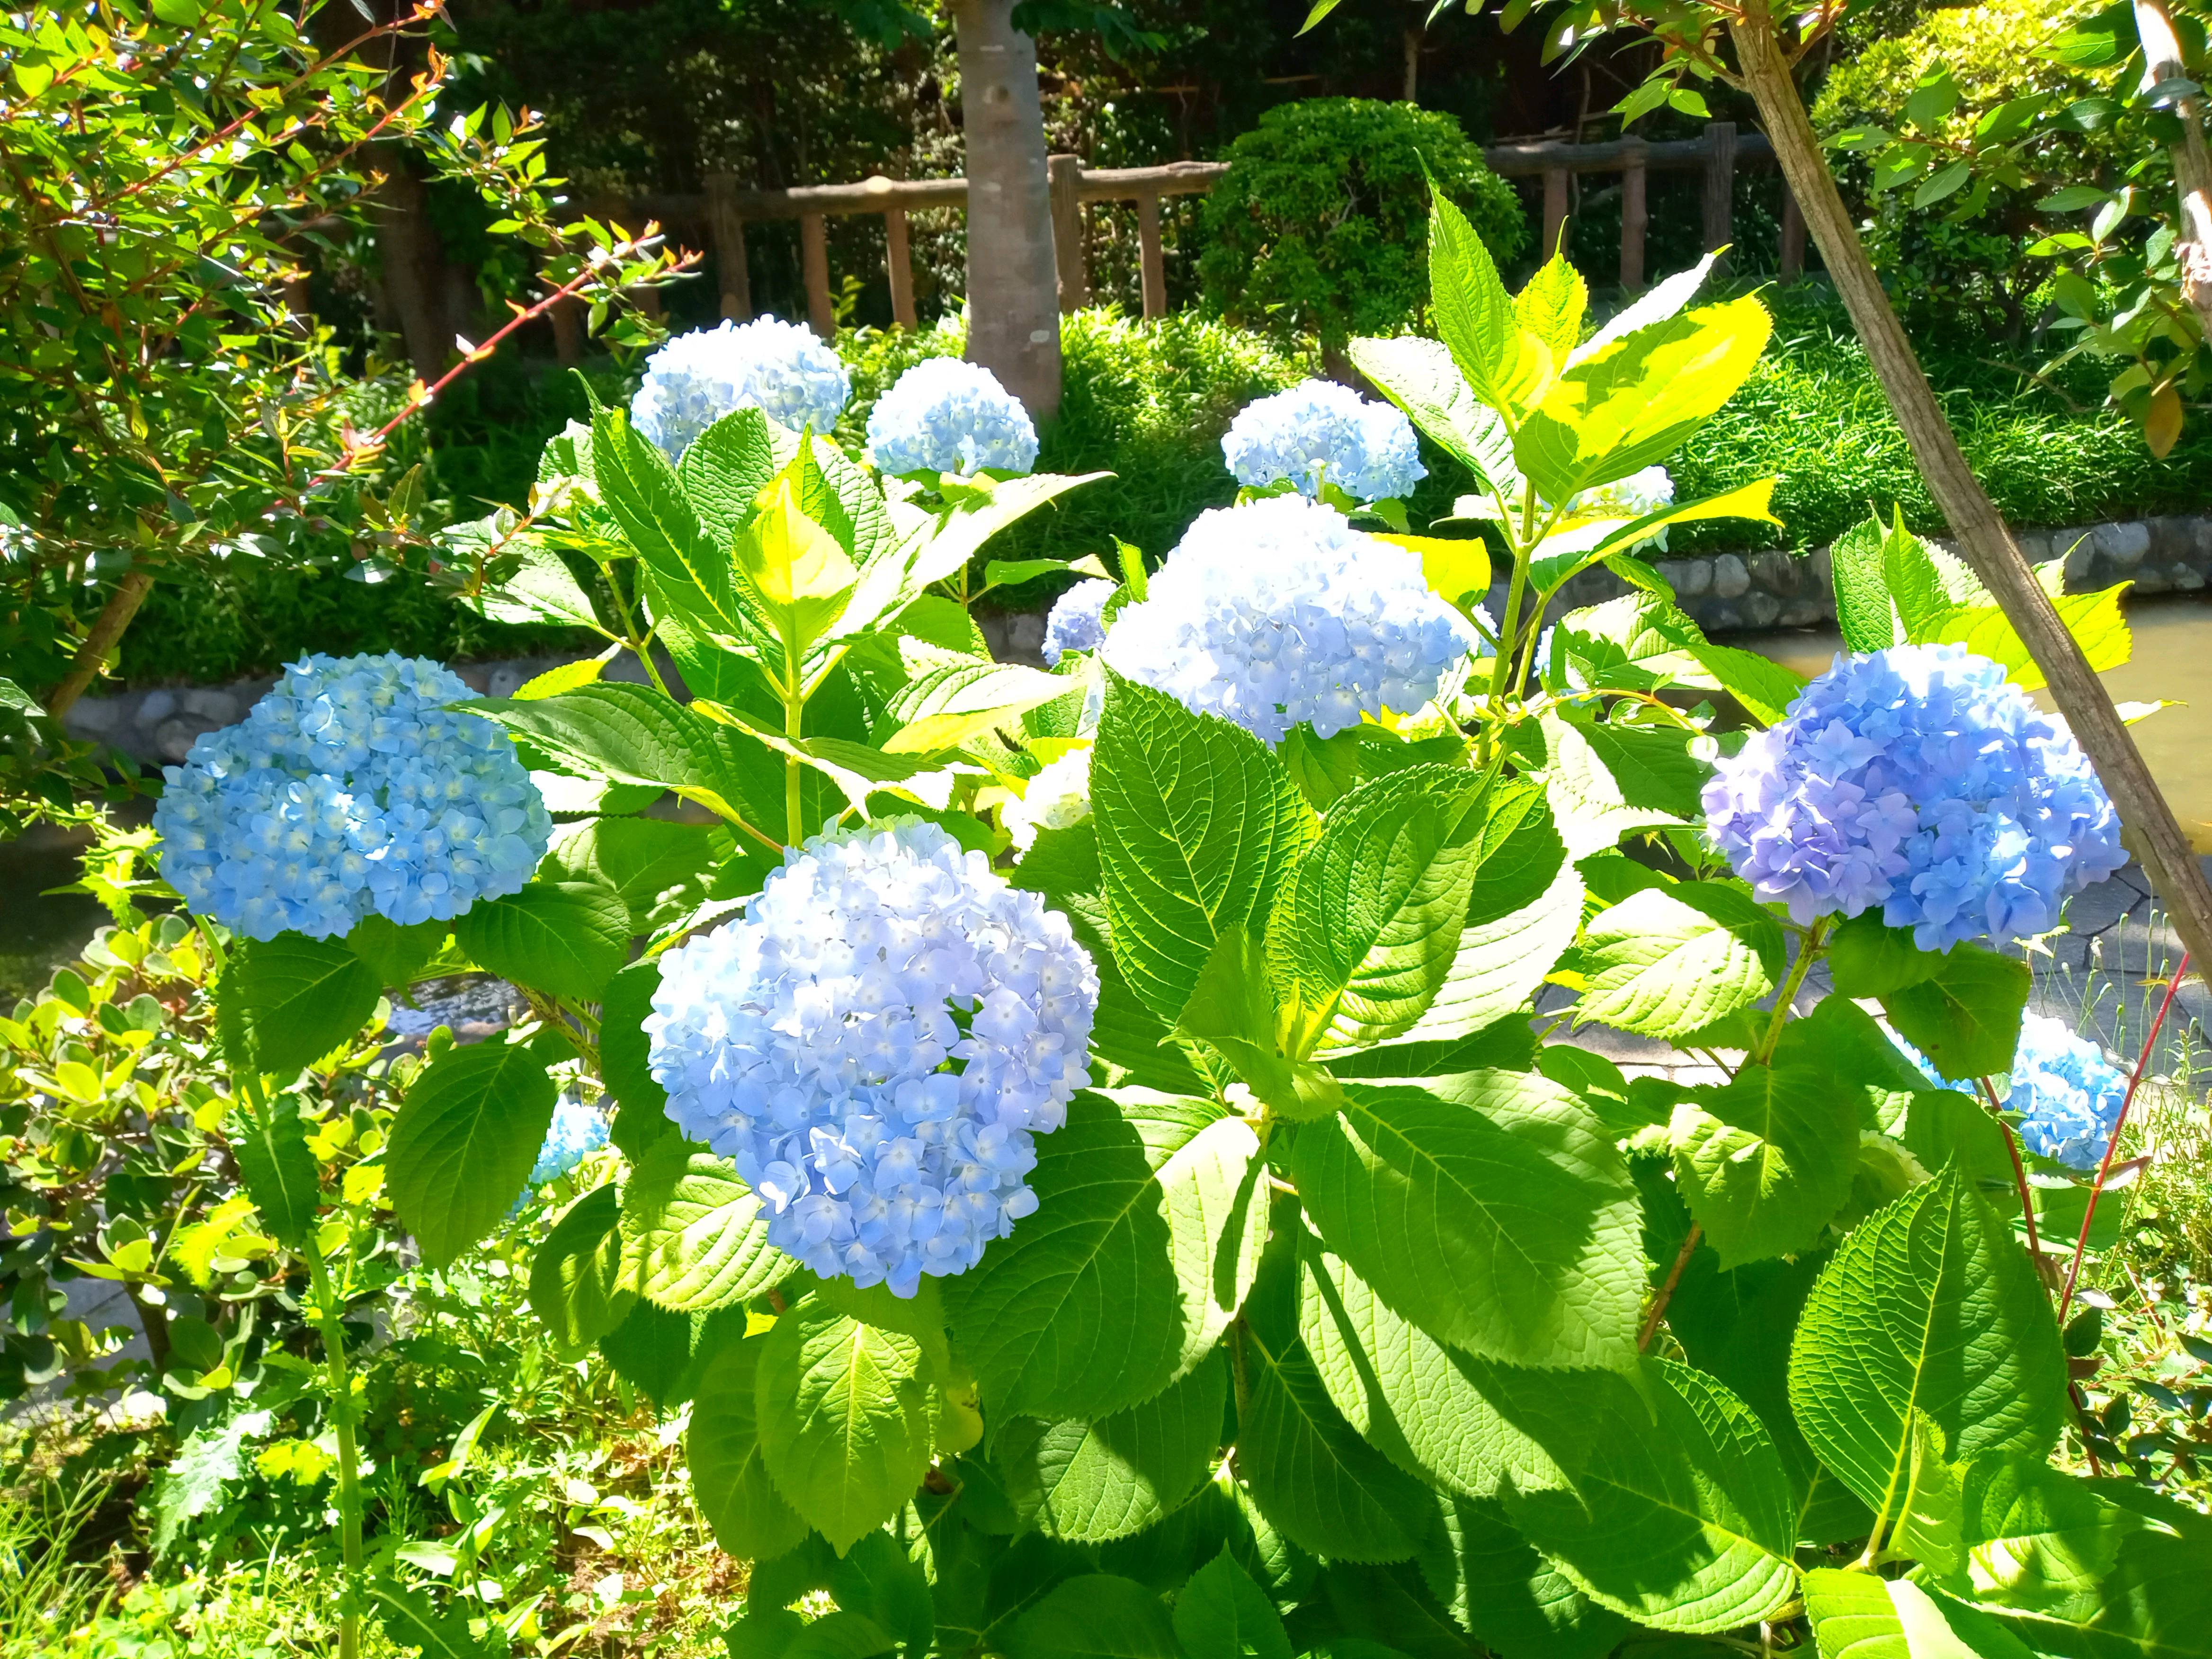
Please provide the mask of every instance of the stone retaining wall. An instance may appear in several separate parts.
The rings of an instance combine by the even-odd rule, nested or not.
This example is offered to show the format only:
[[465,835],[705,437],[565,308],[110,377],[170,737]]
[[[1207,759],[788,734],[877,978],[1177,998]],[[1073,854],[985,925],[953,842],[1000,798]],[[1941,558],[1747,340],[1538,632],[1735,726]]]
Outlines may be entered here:
[[[1826,625],[1835,620],[1830,550],[1824,547],[1802,555],[1775,550],[1654,559],[1654,566],[1674,588],[1684,609],[1711,633]],[[2063,556],[2069,591],[2091,591],[2131,580],[2136,594],[2203,591],[2212,575],[2212,515],[2166,517],[2021,534],[2021,549],[2034,562]],[[217,688],[155,688],[82,699],[72,709],[68,724],[74,735],[112,744],[148,764],[179,763],[198,735],[236,721],[275,682],[264,678]],[[1042,612],[1016,612],[978,619],[994,654],[1001,659],[1039,663],[1045,627]],[[456,673],[483,696],[507,696],[529,678],[570,657],[544,657],[456,665]],[[1601,566],[1571,580],[1552,614],[1602,602],[1630,591],[1620,579]],[[633,659],[611,666],[608,678],[642,682],[644,676]],[[1502,581],[1488,597],[1492,616],[1502,616],[1506,592]]]

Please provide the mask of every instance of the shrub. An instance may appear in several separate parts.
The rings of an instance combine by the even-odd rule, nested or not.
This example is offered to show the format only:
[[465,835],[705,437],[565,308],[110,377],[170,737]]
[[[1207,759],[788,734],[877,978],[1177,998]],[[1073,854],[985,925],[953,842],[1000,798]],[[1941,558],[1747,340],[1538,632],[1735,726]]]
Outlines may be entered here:
[[[2051,5],[2047,0],[1993,0],[1981,6],[1935,11],[1909,32],[1874,44],[1832,69],[1812,112],[1816,127],[1832,143],[1855,128],[1904,126],[1941,146],[1961,143],[1987,113],[2010,100],[2043,93],[2080,98],[2096,90],[2088,77],[2053,63],[2035,51],[2084,7]],[[1846,162],[1844,180],[1865,203],[1868,248],[1901,309],[1955,320],[1963,313],[1984,330],[2017,339],[2027,320],[2027,307],[2049,274],[2043,262],[2027,258],[2027,246],[2043,233],[2032,206],[2043,186],[1967,188],[1920,206],[1917,191],[1878,189],[1875,173],[1864,162]],[[2039,140],[2046,150],[2063,147],[2083,177],[2112,155],[2111,146],[2091,132]],[[1935,77],[1946,71],[1955,103]],[[1950,101],[1947,112],[1915,118]]]
[[1353,336],[1399,332],[1420,313],[1427,294],[1426,207],[1423,164],[1464,211],[1496,258],[1509,261],[1528,240],[1517,194],[1487,169],[1480,152],[1451,117],[1403,103],[1323,98],[1271,110],[1228,149],[1229,169],[1206,203],[1206,247],[1198,264],[1207,306],[1224,317],[1283,336],[1316,337],[1334,346]]

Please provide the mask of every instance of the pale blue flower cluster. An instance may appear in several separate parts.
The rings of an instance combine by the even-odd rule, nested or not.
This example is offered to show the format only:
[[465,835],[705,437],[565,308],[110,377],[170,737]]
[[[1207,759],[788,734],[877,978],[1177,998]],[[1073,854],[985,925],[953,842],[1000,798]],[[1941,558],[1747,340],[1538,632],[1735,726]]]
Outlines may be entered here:
[[1778,725],[1755,735],[1707,781],[1703,798],[1711,839],[1763,900],[1785,902],[1798,922],[1880,907],[1888,926],[1911,928],[1919,948],[1937,951],[1985,933],[1999,943],[2054,928],[2065,898],[2124,865],[2118,817],[2106,792],[2071,736],[2008,681],[2000,665],[1955,645],[1897,647],[1835,665],[1806,688]]
[[1315,497],[1324,482],[1363,501],[1407,496],[1425,473],[1413,426],[1395,406],[1362,398],[1350,388],[1331,381],[1312,379],[1248,404],[1234,418],[1222,442],[1226,465],[1240,483],[1258,489],[1288,479],[1304,496]]
[[[2127,1079],[2100,1050],[2060,1019],[2032,1012],[2026,1015],[2012,1066],[2005,1109],[2020,1115],[2020,1136],[2034,1152],[2079,1171],[2093,1171],[2100,1163],[2127,1097]],[[1917,1049],[1899,1037],[1898,1047],[1936,1085],[1976,1096],[1976,1085],[1944,1079]]]
[[695,331],[670,340],[648,357],[643,382],[630,407],[634,427],[675,462],[696,437],[724,416],[751,405],[787,428],[828,432],[834,426],[850,393],[849,375],[837,355],[805,327],[765,316],[741,325],[726,320],[715,329]]
[[154,823],[162,841],[161,872],[191,909],[259,940],[290,929],[317,938],[343,935],[371,912],[404,925],[456,917],[480,898],[512,894],[527,883],[550,842],[552,822],[510,738],[495,724],[447,708],[475,696],[459,678],[435,662],[388,654],[338,659],[317,654],[294,665],[240,724],[201,736],[181,767],[171,766]]
[[1385,711],[1412,714],[1437,695],[1448,675],[1477,642],[1474,629],[1428,586],[1415,554],[1355,531],[1339,513],[1296,495],[1280,495],[1200,514],[1148,586],[1146,599],[1117,611],[1102,655],[1116,672],[1172,696],[1190,710],[1225,717],[1273,745],[1304,722],[1324,739]]
[[928,472],[969,475],[983,469],[1025,475],[1034,465],[1038,450],[1037,434],[1026,410],[988,368],[952,356],[927,357],[905,372],[873,407],[867,423],[867,443],[877,468],[888,475]]
[[646,1027],[652,1073],[668,1093],[668,1113],[687,1135],[728,1158],[768,1207],[769,1241],[815,1272],[914,1296],[922,1276],[963,1273],[1036,1204],[1024,1178],[1036,1163],[1032,1137],[1060,1128],[1073,1091],[1086,1084],[1097,975],[1066,921],[935,825],[910,821],[817,837],[787,854],[741,920],[668,951]]
[[608,1122],[599,1112],[584,1105],[576,1093],[564,1091],[556,1103],[554,1115],[529,1177],[528,1185],[534,1189],[572,1172],[586,1156],[608,1144]]
[[1042,655],[1048,665],[1057,665],[1066,653],[1094,651],[1104,641],[1103,606],[1117,590],[1118,585],[1109,580],[1095,578],[1079,582],[1058,597],[1048,615]]

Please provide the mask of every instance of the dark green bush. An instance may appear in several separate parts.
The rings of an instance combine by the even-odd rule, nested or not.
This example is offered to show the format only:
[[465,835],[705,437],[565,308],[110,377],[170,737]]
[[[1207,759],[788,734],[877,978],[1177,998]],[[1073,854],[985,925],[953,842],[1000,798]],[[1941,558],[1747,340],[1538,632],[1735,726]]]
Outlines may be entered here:
[[1233,321],[1283,337],[1316,337],[1334,346],[1353,336],[1397,332],[1421,312],[1428,290],[1425,240],[1429,204],[1422,163],[1465,212],[1500,264],[1511,260],[1528,239],[1516,192],[1487,169],[1480,151],[1450,116],[1405,104],[1353,99],[1316,99],[1272,109],[1227,149],[1230,168],[1206,200],[1200,275],[1209,308]]

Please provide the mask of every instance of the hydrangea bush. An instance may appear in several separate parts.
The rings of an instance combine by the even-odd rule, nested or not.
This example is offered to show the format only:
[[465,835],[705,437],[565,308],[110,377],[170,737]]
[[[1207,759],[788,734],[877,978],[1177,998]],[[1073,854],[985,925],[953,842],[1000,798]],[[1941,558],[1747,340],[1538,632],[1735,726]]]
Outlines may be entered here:
[[[1080,562],[1054,672],[992,660],[962,606],[993,534],[1079,480],[943,476],[919,490],[749,406],[707,424],[675,465],[623,409],[551,445],[544,470],[577,486],[529,529],[521,579],[483,602],[599,615],[574,577],[587,566],[679,668],[684,691],[598,678],[611,655],[450,712],[514,748],[561,824],[531,880],[452,917],[253,945],[222,971],[222,1012],[248,1097],[351,1016],[301,984],[368,996],[472,963],[525,988],[531,1017],[506,1036],[436,1050],[410,1086],[382,1159],[392,1201],[434,1267],[469,1248],[527,1182],[563,1086],[609,1110],[615,1156],[543,1241],[531,1298],[565,1353],[594,1349],[684,1430],[691,1491],[750,1585],[730,1650],[1243,1659],[1247,1656],[1848,1651],[2095,1655],[2199,1651],[2203,1522],[2080,1480],[2054,1462],[2071,1422],[2065,1350],[2025,1232],[2071,1177],[2051,1158],[2014,1182],[2010,1125],[1909,1064],[2047,1092],[2062,1062],[2016,1060],[2030,977],[2019,944],[2113,863],[2110,807],[2069,744],[2020,698],[2033,665],[1939,554],[1879,529],[1838,550],[1849,659],[1817,683],[1704,636],[1633,549],[1670,521],[1766,514],[1771,480],[1711,500],[1578,511],[1663,462],[1751,370],[1769,326],[1756,297],[1694,304],[1700,270],[1668,282],[1593,332],[1579,276],[1555,259],[1516,301],[1455,209],[1436,204],[1436,339],[1354,340],[1354,362],[1479,480],[1493,525],[1369,533],[1327,501],[1283,492],[1202,516],[1158,570]],[[1711,1062],[1706,1082],[1626,1076],[1575,1033],[1587,1024],[1679,1047]],[[1629,596],[1554,615],[1565,584],[1602,561]],[[2023,1119],[2061,1153],[2100,1110],[2073,1101]],[[1510,565],[1502,611],[1483,611],[1494,556]],[[804,1626],[789,1604],[823,1592],[837,1610]]]

